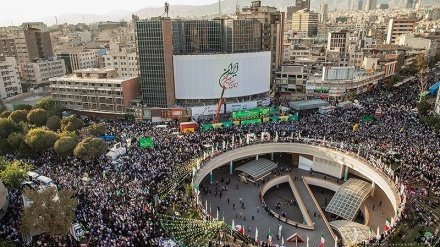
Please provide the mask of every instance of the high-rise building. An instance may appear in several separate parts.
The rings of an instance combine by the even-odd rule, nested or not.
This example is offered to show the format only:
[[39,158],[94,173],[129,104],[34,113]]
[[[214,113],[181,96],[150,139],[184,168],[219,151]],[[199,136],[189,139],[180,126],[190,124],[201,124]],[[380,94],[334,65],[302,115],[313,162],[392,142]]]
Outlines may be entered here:
[[322,23],[326,23],[328,19],[328,4],[326,3],[322,3],[324,4],[320,4],[319,18],[319,22]]
[[295,6],[291,6],[287,7],[286,16],[286,20],[291,20],[292,16],[292,13],[294,13],[298,11],[306,9],[310,10],[310,0],[296,0],[295,2]]
[[29,28],[27,29],[18,31],[15,36],[15,42],[17,50],[18,59],[21,64],[38,60],[39,59],[46,59],[53,56],[52,43],[51,45],[50,34],[47,32],[42,32],[37,29]]
[[[271,63],[272,65],[271,82],[273,82],[275,78],[275,73],[279,68],[282,63],[283,58],[283,54],[284,26],[284,13],[279,11],[274,7],[265,6],[261,6],[261,1],[252,1],[252,7],[248,8],[243,8],[242,11],[238,17],[238,19],[252,19],[259,20],[262,24],[262,36],[261,40],[262,44],[262,51],[271,51]],[[308,9],[310,8],[310,1],[296,0],[297,5],[300,3]]]
[[415,7],[418,11],[422,6],[422,0],[416,0],[416,4]]
[[406,8],[408,9],[412,9],[414,4],[414,1],[412,0],[407,0]]
[[392,18],[389,20],[389,24],[388,26],[386,43],[389,44],[398,44],[397,39],[400,35],[412,32],[414,32],[415,28],[416,19],[408,18],[401,18],[403,19],[397,18]]
[[19,77],[17,63],[14,57],[4,57],[0,56],[0,98],[5,98],[17,95],[22,93],[22,89]]
[[293,13],[291,23],[292,21],[292,30],[306,33],[308,37],[314,37],[317,35],[318,27],[318,13],[306,11],[298,11],[300,12]]
[[328,37],[326,55],[326,61],[327,63],[330,59],[332,62],[332,66],[348,66],[348,59],[349,37],[349,32],[342,31],[340,32],[332,32],[328,33]]
[[359,1],[358,2],[358,6],[357,10],[362,10],[363,8],[363,1],[361,0]]
[[367,11],[371,10],[375,10],[376,9],[377,1],[378,0],[367,0],[367,4],[365,10]]
[[17,50],[15,43],[15,40],[11,38],[0,38],[0,56],[9,57],[13,57],[17,59],[18,59]]
[[[272,38],[270,30],[268,30],[267,37],[262,35],[263,25],[259,20],[250,15],[245,18],[237,20],[224,20],[220,19],[210,20],[172,20],[168,18],[154,18],[150,20],[141,20],[136,22],[136,26],[138,57],[138,63],[143,103],[149,107],[170,107],[176,103],[175,80],[175,72],[173,56],[179,56],[196,59],[197,55],[228,54],[233,54],[255,52],[259,52],[265,49],[270,51]],[[267,12],[267,16],[271,15]]]

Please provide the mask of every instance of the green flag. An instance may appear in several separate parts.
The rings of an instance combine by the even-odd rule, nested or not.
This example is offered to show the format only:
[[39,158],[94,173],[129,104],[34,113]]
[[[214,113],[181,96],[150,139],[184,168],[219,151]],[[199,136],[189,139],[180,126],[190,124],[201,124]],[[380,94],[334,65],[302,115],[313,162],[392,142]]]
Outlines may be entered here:
[[139,140],[139,144],[141,148],[149,147],[153,147],[153,139],[151,138],[140,138]]

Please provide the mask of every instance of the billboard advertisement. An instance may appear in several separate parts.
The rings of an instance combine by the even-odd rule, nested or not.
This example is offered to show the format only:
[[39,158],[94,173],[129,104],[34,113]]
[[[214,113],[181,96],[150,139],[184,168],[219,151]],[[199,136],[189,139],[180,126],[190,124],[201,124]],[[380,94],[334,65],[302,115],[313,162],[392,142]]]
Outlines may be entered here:
[[[191,106],[192,117],[207,116],[211,115],[215,115],[217,110],[217,105],[206,105],[208,106],[192,107]],[[220,109],[220,113],[223,113],[224,111],[224,105],[222,105]]]
[[213,99],[220,98],[223,90],[225,98],[239,97],[268,92],[270,89],[270,51],[265,52],[204,55],[173,55],[175,87],[175,93],[176,99]]
[[322,78],[323,81],[332,80],[351,80],[354,78],[354,74],[355,68],[353,67],[332,67],[326,66],[328,67],[323,67],[323,71]]

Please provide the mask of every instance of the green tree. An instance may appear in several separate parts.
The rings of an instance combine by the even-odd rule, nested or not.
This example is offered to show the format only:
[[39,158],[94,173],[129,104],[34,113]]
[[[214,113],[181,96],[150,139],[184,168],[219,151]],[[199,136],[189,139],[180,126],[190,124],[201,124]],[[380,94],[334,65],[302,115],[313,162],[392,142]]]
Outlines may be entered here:
[[65,189],[57,191],[53,186],[40,191],[25,189],[23,195],[33,202],[23,208],[22,224],[20,230],[21,234],[29,234],[30,232],[45,233],[53,238],[58,237],[66,237],[73,221],[75,217],[75,213],[74,211],[77,205],[77,199],[74,197],[75,191]]
[[0,140],[6,140],[9,135],[14,132],[20,132],[22,129],[21,125],[13,121],[14,120],[4,118],[0,118]]
[[50,130],[55,131],[56,131],[61,128],[61,118],[55,115],[51,115],[53,116],[48,117],[46,124],[46,125]]
[[59,116],[60,118],[62,111],[62,107],[59,103],[52,99],[53,98],[47,97],[49,98],[44,98],[37,102],[36,107],[37,108],[39,108],[43,109],[47,111],[49,116]]
[[64,131],[75,131],[83,127],[84,124],[82,120],[72,115],[61,120],[61,130]]
[[21,183],[25,180],[26,176],[26,173],[32,169],[32,166],[26,163],[19,161],[14,161],[14,162],[7,164],[6,169],[2,170],[0,173],[0,177],[3,182],[9,186],[18,189],[21,187]]
[[15,110],[17,111],[13,111],[9,116],[9,118],[13,120],[14,122],[18,123],[24,121],[22,122],[27,122],[27,115],[29,111],[27,110]]
[[417,108],[420,115],[425,116],[429,113],[428,112],[431,108],[431,104],[425,100],[422,101],[417,104]]
[[28,145],[23,141],[20,143],[19,150],[17,156],[19,158],[27,158],[34,157],[36,155],[34,150]]
[[33,149],[37,151],[41,151],[45,149],[53,148],[54,144],[58,139],[58,135],[55,132],[47,130],[40,128],[36,128],[31,130],[30,130],[26,135],[24,139],[25,143],[27,144]]
[[11,111],[5,110],[0,114],[0,118],[8,118],[11,113]]
[[73,154],[73,151],[78,143],[77,142],[76,140],[71,137],[67,136],[66,136],[59,139],[55,142],[54,147],[55,152],[59,154],[60,156],[65,157],[69,155]]
[[88,127],[87,129],[90,135],[95,136],[101,136],[105,134],[106,130],[105,124],[101,123],[97,123]]
[[59,138],[66,137],[70,137],[74,139],[78,144],[79,140],[79,139],[75,132],[71,131],[72,132],[66,131],[63,132],[59,134]]
[[98,138],[86,138],[78,144],[74,150],[74,154],[75,156],[84,160],[92,160],[99,157],[105,153],[107,148],[107,143],[106,143],[102,140]]
[[33,124],[39,127],[43,126],[47,121],[48,115],[46,110],[38,108],[37,108],[30,111],[27,116],[28,122],[31,124]]
[[16,107],[13,108],[16,110],[25,110],[29,111],[32,110],[33,107],[31,105],[27,104],[20,104]]
[[25,135],[21,132],[16,132],[12,133],[8,136],[7,141],[11,147],[18,151],[20,147],[20,145],[23,141],[23,139]]

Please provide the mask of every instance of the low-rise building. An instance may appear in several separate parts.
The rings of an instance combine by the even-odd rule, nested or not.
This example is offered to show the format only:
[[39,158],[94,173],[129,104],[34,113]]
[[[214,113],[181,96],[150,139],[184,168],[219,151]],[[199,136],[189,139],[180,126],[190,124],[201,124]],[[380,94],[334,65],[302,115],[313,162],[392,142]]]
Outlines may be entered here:
[[48,83],[50,78],[58,77],[62,76],[66,74],[66,69],[64,60],[60,59],[52,58],[49,60],[41,60],[34,62],[23,63],[23,79],[27,82],[31,83],[34,87],[40,84]]
[[74,71],[73,75],[55,78],[50,79],[50,86],[53,99],[57,101],[65,108],[76,111],[86,115],[114,117],[117,116],[123,116],[126,112],[128,107],[130,107],[130,101],[140,94],[140,86],[138,77],[123,77],[118,75],[117,69],[111,68],[109,69],[86,69]]
[[0,57],[0,98],[5,98],[14,96],[22,93],[22,88],[20,80],[19,75],[18,69],[16,61],[14,57]]
[[286,65],[282,65],[280,71],[277,71],[275,81],[275,86],[276,92],[281,94],[286,93],[304,92],[306,81],[310,72],[311,65],[309,66],[298,64],[294,64],[290,65],[284,64]]

